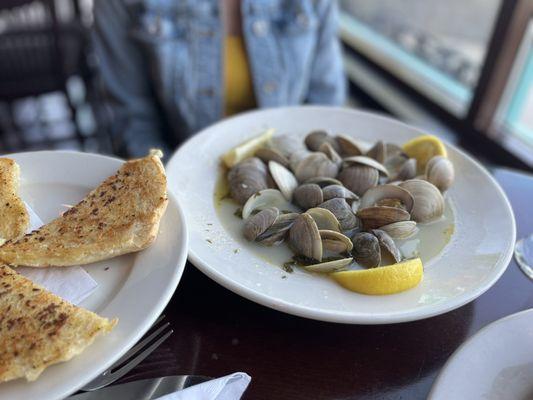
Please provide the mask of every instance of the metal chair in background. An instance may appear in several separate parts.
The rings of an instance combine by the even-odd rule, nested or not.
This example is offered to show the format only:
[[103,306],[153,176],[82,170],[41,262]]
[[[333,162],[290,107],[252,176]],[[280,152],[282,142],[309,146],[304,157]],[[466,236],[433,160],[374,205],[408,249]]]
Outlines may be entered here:
[[[92,74],[87,62],[88,25],[83,21],[78,0],[66,0],[59,2],[52,0],[1,0],[0,5],[0,151],[7,152],[29,149],[62,148],[74,148],[108,153],[112,151],[109,137],[98,126],[88,102],[92,88],[91,82]],[[50,117],[46,99],[51,97],[48,103],[56,103],[51,108],[63,108],[60,122],[53,119],[58,116]]]

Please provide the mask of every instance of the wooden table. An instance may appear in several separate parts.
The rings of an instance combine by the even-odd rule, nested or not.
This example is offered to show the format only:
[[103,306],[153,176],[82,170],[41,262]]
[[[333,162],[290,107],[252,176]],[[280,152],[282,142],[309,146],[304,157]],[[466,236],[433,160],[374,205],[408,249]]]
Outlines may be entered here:
[[[500,280],[484,294],[474,301],[454,311],[421,321],[390,325],[367,326],[345,325],[313,321],[281,313],[253,303],[227,290],[205,276],[192,265],[188,265],[177,290],[165,312],[175,332],[162,346],[120,382],[177,374],[195,374],[216,377],[243,370],[253,377],[244,399],[425,399],[437,375],[448,358],[464,341],[490,322],[533,306],[533,283],[521,271],[513,260]],[[505,170],[499,169],[493,173],[508,195],[515,213],[519,238],[533,232],[533,177]]]

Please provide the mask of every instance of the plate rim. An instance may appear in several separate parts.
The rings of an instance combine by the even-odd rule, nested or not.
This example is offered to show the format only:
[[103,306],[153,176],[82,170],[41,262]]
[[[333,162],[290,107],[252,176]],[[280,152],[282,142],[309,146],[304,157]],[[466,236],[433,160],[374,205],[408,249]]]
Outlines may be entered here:
[[[227,289],[247,299],[275,310],[300,317],[328,322],[352,324],[372,325],[407,322],[425,319],[452,311],[472,301],[483,294],[495,284],[507,269],[511,260],[516,239],[516,225],[514,213],[507,196],[499,184],[483,165],[461,149],[443,140],[444,143],[476,166],[494,186],[501,196],[511,217],[510,221],[512,234],[511,243],[507,250],[496,263],[498,267],[496,273],[480,287],[466,295],[462,294],[447,302],[441,303],[429,309],[423,307],[419,309],[385,314],[372,314],[371,316],[354,312],[334,311],[324,311],[274,298],[268,295],[254,291],[253,289],[227,278],[202,260],[195,252],[191,243],[189,247],[189,259],[193,265],[210,278]],[[371,112],[342,107],[305,105],[288,107],[268,108],[249,111],[221,120],[215,124],[220,124],[226,121],[249,117],[267,111],[283,110],[287,111],[304,109],[340,112],[351,114],[355,117],[363,115],[399,125],[423,135],[429,133],[423,131],[419,128],[390,117]],[[174,158],[185,148],[186,144],[199,140],[204,133],[215,125],[210,125],[196,134],[188,140],[172,155],[167,164],[170,167]],[[172,187],[168,188],[173,191]]]
[[[179,247],[179,252],[174,252],[177,256],[175,262],[174,272],[166,287],[166,291],[160,295],[157,303],[151,311],[146,323],[132,337],[128,342],[128,344],[123,346],[121,351],[117,352],[106,361],[102,363],[100,367],[95,369],[95,373],[86,375],[84,379],[77,381],[76,385],[69,388],[62,386],[55,393],[43,394],[41,398],[44,400],[48,399],[65,398],[71,395],[98,376],[104,371],[111,366],[143,337],[163,311],[176,291],[186,266],[189,244],[189,233],[184,212],[175,194],[169,189],[167,184],[167,194],[169,201],[175,208],[178,218],[182,222],[181,227],[183,239]],[[39,150],[25,152],[2,154],[0,157],[10,157],[22,155],[27,157],[36,154],[63,154],[76,155],[91,158],[97,158],[110,160],[122,163],[128,161],[121,158],[108,155],[70,150]],[[68,363],[68,361],[59,363],[53,365],[60,365]],[[78,358],[83,356],[83,352],[74,357]],[[3,390],[0,384],[0,395]],[[105,339],[104,335],[101,339]]]
[[435,396],[439,385],[442,385],[441,381],[442,381],[446,378],[447,370],[464,349],[470,345],[495,327],[507,321],[522,317],[523,315],[531,313],[533,316],[533,308],[529,308],[506,316],[488,323],[471,336],[456,349],[449,357],[445,363],[441,368],[430,389],[427,399],[430,400]]

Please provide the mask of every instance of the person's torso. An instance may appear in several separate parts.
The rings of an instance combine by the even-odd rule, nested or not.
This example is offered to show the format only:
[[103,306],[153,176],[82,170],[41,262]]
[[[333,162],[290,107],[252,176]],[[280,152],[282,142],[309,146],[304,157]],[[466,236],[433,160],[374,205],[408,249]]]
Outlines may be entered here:
[[[224,30],[220,19],[219,0],[128,0],[129,8],[134,22],[130,29],[131,36],[139,45],[149,64],[150,77],[159,100],[175,129],[180,129],[184,133],[192,133],[220,119],[224,114]],[[242,31],[252,78],[255,101],[258,107],[268,107],[303,103],[307,92],[313,57],[317,44],[319,23],[313,0],[242,0]]]

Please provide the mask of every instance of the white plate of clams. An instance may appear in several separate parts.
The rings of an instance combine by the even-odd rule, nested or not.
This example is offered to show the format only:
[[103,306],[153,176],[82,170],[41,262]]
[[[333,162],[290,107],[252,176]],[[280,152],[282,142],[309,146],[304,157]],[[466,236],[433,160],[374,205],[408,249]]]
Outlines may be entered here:
[[[184,207],[190,235],[189,257],[193,264],[218,283],[248,299],[280,311],[303,317],[340,323],[379,324],[418,320],[450,311],[476,298],[492,286],[505,270],[511,257],[515,238],[515,225],[512,210],[502,190],[484,168],[457,148],[446,144],[447,160],[433,160],[422,170],[401,151],[401,144],[426,133],[389,118],[343,108],[305,106],[254,111],[221,121],[194,136],[175,153],[167,165],[169,186]],[[382,296],[357,293],[338,285],[329,274],[344,270],[377,268],[419,257],[424,265],[423,280],[408,290]],[[227,170],[221,158],[230,150],[269,130],[274,132],[271,138],[254,147],[253,158]]]

